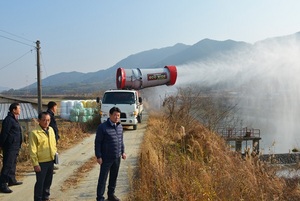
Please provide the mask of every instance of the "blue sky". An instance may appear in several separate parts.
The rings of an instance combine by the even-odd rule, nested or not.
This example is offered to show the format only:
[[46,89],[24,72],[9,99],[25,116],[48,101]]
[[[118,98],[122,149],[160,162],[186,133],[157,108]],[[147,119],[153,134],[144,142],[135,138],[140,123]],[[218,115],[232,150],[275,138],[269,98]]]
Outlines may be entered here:
[[[153,0],[149,1],[143,0],[117,0],[113,1],[89,0],[45,0],[41,1],[35,0],[11,0],[0,2],[0,86],[18,89],[36,81],[36,53],[34,48],[36,40],[40,40],[41,44],[42,66],[42,78],[58,73],[75,71],[82,72],[93,72],[111,67],[119,61],[132,54],[151,49],[172,46],[178,43],[192,45],[205,38],[217,40],[224,40],[229,39],[251,43],[271,37],[293,34],[300,31],[300,1],[294,0],[281,1],[277,0],[233,0],[229,1],[223,0],[211,0],[207,1],[199,0]],[[135,68],[139,66],[128,66],[124,68]]]

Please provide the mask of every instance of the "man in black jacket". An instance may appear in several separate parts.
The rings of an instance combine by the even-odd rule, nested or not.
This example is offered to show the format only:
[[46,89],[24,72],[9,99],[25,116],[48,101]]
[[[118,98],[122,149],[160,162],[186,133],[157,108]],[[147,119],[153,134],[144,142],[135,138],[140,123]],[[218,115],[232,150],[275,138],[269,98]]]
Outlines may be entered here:
[[8,114],[2,123],[2,128],[0,136],[0,148],[2,148],[3,154],[3,166],[1,171],[0,180],[0,191],[4,193],[10,193],[13,191],[7,186],[18,185],[22,184],[22,182],[16,180],[16,174],[15,176],[17,158],[22,142],[22,134],[21,127],[18,121],[18,117],[20,114],[21,109],[19,103],[12,103],[9,108]]
[[[47,106],[48,110],[47,108],[47,113],[49,113],[50,117],[50,122],[49,126],[53,128],[55,135],[56,140],[56,144],[58,144],[58,141],[60,137],[59,135],[58,128],[55,117],[55,113],[57,112],[57,103],[53,101],[49,101],[51,102],[48,102]],[[54,170],[58,170],[60,168],[56,165],[54,165]],[[55,171],[52,172],[55,174]]]
[[55,133],[56,143],[57,143],[60,137],[58,131],[58,129],[57,124],[55,118],[55,114],[57,110],[57,106],[56,102],[52,101],[50,101],[47,106],[48,110],[47,108],[47,113],[51,114],[50,115],[51,121],[50,120],[50,125],[53,129]]
[[97,192],[97,201],[104,201],[105,184],[109,173],[109,179],[108,190],[107,192],[109,201],[120,201],[115,195],[115,191],[116,185],[120,164],[120,159],[126,159],[126,155],[124,151],[123,132],[123,127],[119,122],[121,113],[120,108],[114,107],[109,110],[109,117],[106,122],[99,125],[97,129],[95,141],[95,153],[97,160],[98,164],[101,166],[100,170],[100,174],[98,179]]

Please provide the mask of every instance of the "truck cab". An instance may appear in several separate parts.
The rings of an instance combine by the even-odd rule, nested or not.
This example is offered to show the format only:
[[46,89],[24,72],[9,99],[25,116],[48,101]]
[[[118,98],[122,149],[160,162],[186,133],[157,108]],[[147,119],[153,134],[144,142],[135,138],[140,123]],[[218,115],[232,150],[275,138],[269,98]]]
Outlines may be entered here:
[[102,100],[100,115],[101,115],[101,121],[102,123],[106,121],[109,117],[109,111],[113,106],[118,107],[121,111],[120,122],[122,125],[129,126],[133,126],[134,131],[135,129],[136,131],[138,123],[141,123],[142,118],[142,114],[143,108],[142,99],[139,95],[138,91],[134,90],[108,90],[104,92],[104,94]]

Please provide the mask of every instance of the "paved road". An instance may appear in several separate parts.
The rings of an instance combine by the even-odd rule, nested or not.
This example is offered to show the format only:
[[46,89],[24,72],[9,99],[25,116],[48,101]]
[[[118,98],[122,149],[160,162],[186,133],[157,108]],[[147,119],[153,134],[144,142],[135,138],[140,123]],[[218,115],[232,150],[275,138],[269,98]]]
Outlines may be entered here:
[[[82,164],[93,156],[94,156],[94,141],[95,135],[93,134],[87,138],[80,144],[60,154],[60,163],[59,168],[54,175],[53,183],[51,189],[51,200],[56,201],[77,201],[75,200],[87,201],[96,200],[96,190],[98,177],[100,169],[99,164],[87,174],[76,187],[73,187],[63,192],[61,191],[61,187],[64,181],[69,178],[75,170],[79,168]],[[147,115],[143,115],[144,121],[139,125],[137,130],[131,130],[131,128],[125,129],[124,136],[125,149],[127,156],[127,160],[122,160],[117,184],[116,195],[123,200],[126,196],[129,190],[129,184],[132,173],[137,164],[137,159],[139,155],[140,144],[143,138],[144,133],[146,129],[146,125]],[[33,189],[35,182],[35,176],[34,172],[28,172],[23,179],[23,185],[17,186],[12,186],[13,193],[7,194],[0,193],[0,201],[28,201],[33,200]]]

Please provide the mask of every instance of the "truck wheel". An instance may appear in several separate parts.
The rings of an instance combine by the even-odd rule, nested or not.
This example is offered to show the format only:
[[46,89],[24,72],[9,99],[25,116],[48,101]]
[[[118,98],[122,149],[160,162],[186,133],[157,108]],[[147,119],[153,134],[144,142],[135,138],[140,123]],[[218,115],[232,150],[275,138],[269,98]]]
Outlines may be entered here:
[[137,130],[137,125],[133,125],[133,130]]

